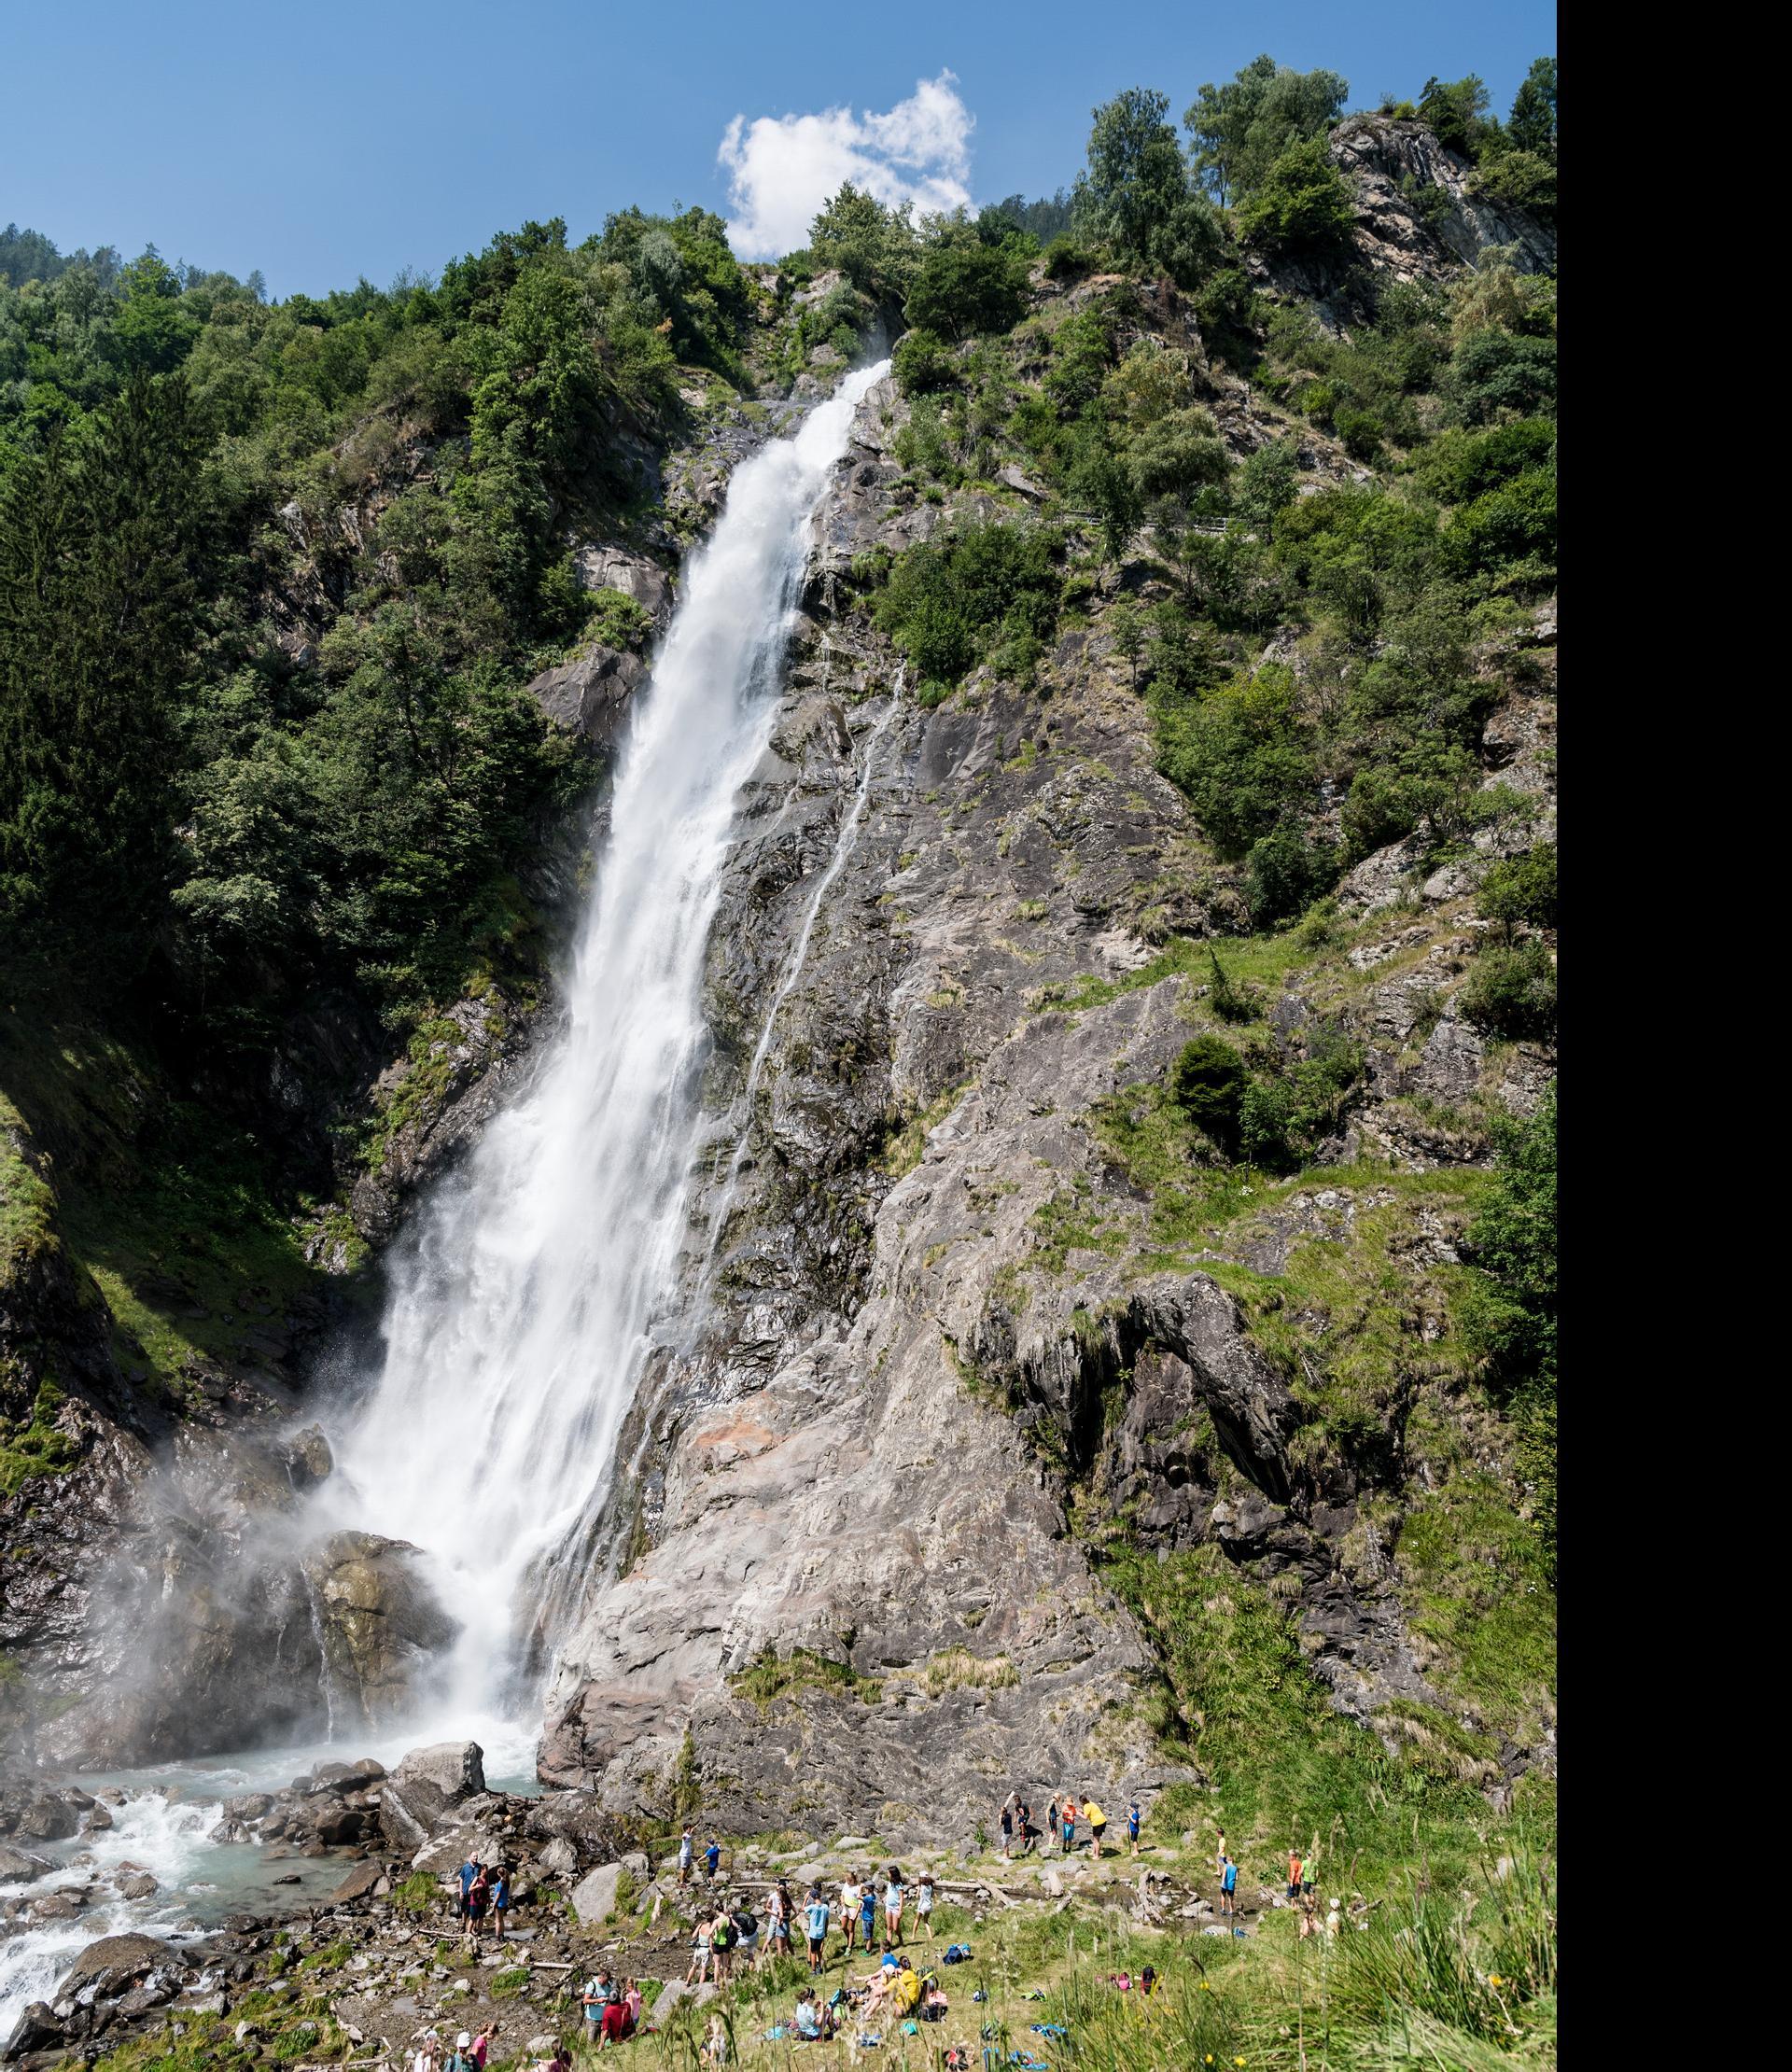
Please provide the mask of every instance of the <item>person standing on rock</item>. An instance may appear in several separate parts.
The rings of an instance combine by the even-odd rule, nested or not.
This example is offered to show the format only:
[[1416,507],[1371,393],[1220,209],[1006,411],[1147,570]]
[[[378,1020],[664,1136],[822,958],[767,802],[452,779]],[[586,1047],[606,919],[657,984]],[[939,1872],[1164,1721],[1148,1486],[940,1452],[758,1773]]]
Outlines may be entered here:
[[699,1918],[693,1928],[692,1950],[692,1961],[687,1972],[685,1983],[693,1988],[705,1983],[711,1961],[710,1926],[707,1919]]
[[1142,1816],[1139,1800],[1135,1795],[1129,1801],[1127,1809],[1127,1834],[1130,1855],[1135,1859],[1139,1856]]
[[491,1907],[495,1939],[501,1942],[505,1938],[507,1926],[507,1917],[511,1903],[511,1878],[509,1867],[501,1862],[496,1867],[491,1883]]
[[1060,1806],[1061,1825],[1061,1853],[1067,1857],[1073,1853],[1078,1803],[1074,1794],[1066,1793]]
[[888,1867],[884,1891],[885,1933],[884,1947],[886,1952],[901,1946],[903,1941],[902,1927],[905,1893],[902,1871],[891,1864]]
[[1101,1843],[1107,1822],[1105,1813],[1090,1799],[1084,1804],[1083,1813],[1090,1827],[1092,1858],[1099,1860],[1101,1855]]
[[1237,1867],[1228,1856],[1223,1855],[1221,1861],[1220,1896],[1220,1911],[1223,1916],[1235,1917],[1237,1912],[1236,1895],[1238,1872]]
[[1031,1811],[1029,1802],[1023,1799],[1017,1799],[1015,1818],[1021,1855],[1025,1856],[1030,1853],[1037,1832],[1031,1824]]
[[456,1917],[464,1928],[469,1917],[469,1897],[472,1885],[481,1873],[483,1867],[479,1859],[470,1857],[461,1865],[458,1874],[460,1897]]
[[781,1953],[787,1953],[790,1947],[789,1921],[790,1896],[785,1883],[781,1878],[767,1897],[766,1910],[766,1932],[757,1968],[763,1969]]
[[[861,1889],[854,1874],[849,1869],[841,1883],[839,1897],[842,1925],[845,1936],[844,1956],[848,1960],[855,1948],[855,1939],[860,1920]],[[869,1950],[869,1936],[865,1946]]]
[[724,1987],[729,1981],[732,1972],[732,1961],[736,1933],[732,1919],[724,1907],[711,1921],[710,1942],[713,1961],[715,1983]]
[[829,1923],[830,1906],[818,1884],[810,1888],[805,1917],[810,1973],[818,1974],[822,1970],[825,1960],[825,1943]]
[[469,1943],[477,1944],[483,1935],[484,1924],[491,1898],[491,1883],[488,1873],[482,1868],[468,1891],[466,1899],[467,1920],[467,1937]]
[[712,1832],[705,1853],[706,1875],[708,1882],[713,1884],[718,1876],[721,1852],[719,1838]]
[[687,1822],[683,1827],[678,1853],[679,1883],[680,1888],[688,1887],[694,1859],[694,1831],[692,1824]]
[[1048,1847],[1059,1846],[1060,1829],[1060,1803],[1057,1796],[1054,1794],[1048,1808],[1046,1839]]
[[999,1821],[1001,1837],[1001,1855],[1004,1861],[1010,1860],[1014,1828],[1013,1804],[1015,1795],[1011,1793],[1009,1799],[1003,1801],[1000,1809]]

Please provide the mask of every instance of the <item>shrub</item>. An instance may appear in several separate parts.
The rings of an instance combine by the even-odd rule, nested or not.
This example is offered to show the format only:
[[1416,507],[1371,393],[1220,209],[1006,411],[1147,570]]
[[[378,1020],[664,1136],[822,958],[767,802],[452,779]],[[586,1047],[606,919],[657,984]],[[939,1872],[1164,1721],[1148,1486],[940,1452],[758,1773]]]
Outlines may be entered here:
[[1285,666],[1273,664],[1221,685],[1193,707],[1160,706],[1156,715],[1159,768],[1186,793],[1206,833],[1224,855],[1239,856],[1312,794],[1316,777],[1309,726],[1299,713],[1294,676]]
[[1557,1021],[1557,976],[1554,962],[1542,945],[1533,943],[1519,946],[1495,946],[1483,950],[1477,957],[1459,997],[1466,1019],[1487,1033],[1506,1038],[1546,1038],[1553,1034]]
[[1481,917],[1501,924],[1508,939],[1519,924],[1553,929],[1558,923],[1558,860],[1556,844],[1540,844],[1522,857],[1497,861],[1489,872],[1477,893],[1477,907]]
[[911,329],[897,343],[891,357],[891,368],[898,388],[904,397],[932,393],[958,385],[958,368],[950,351],[937,334],[924,327]]
[[1250,1075],[1238,1050],[1215,1035],[1197,1036],[1184,1047],[1174,1071],[1175,1099],[1186,1116],[1228,1155],[1238,1151],[1240,1112]]
[[1037,643],[1055,630],[1060,585],[1054,563],[1055,537],[1039,527],[991,523],[967,528],[909,549],[894,562],[888,583],[872,608],[877,623],[907,655],[923,682],[950,689],[976,661],[1004,648],[1012,654],[1016,641]]
[[1365,463],[1373,461],[1380,451],[1383,427],[1374,413],[1344,404],[1336,409],[1333,414],[1333,429],[1351,457]]
[[1271,830],[1253,846],[1246,860],[1245,888],[1254,923],[1267,927],[1294,918],[1332,888],[1337,877],[1337,856],[1331,845],[1307,842],[1295,828],[1284,825]]

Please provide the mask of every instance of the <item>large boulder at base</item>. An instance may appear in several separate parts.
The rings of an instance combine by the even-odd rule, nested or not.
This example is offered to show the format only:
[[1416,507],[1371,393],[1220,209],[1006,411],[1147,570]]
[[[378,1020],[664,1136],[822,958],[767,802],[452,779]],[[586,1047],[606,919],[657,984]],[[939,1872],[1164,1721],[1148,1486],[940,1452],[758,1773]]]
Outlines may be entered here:
[[136,1933],[127,1933],[100,1938],[80,1952],[59,1987],[56,1997],[60,2000],[93,1981],[104,1979],[109,1983],[133,1981],[161,1967],[178,1966],[179,1955],[172,1945],[157,1938]]
[[394,1715],[411,1696],[417,1673],[453,1639],[455,1628],[418,1569],[414,1547],[371,1534],[345,1531],[333,1534],[305,1559],[304,1571],[310,1584],[328,1675],[339,1704],[347,1699],[369,1726]]
[[409,1752],[380,1786],[380,1825],[388,1844],[411,1854],[424,1848],[454,1808],[485,1792],[482,1750],[475,1743],[443,1743]]
[[604,1922],[615,1909],[623,1871],[623,1864],[615,1862],[593,1869],[574,1887],[570,1896],[572,1905],[581,1925],[595,1927]]

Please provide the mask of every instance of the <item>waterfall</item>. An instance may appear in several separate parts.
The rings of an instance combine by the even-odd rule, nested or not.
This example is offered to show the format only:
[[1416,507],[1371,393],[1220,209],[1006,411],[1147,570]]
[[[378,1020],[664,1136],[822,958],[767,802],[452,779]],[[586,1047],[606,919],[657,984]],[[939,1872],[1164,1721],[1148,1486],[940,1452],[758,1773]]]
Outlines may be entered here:
[[567,1023],[523,1094],[493,1122],[468,1159],[425,1202],[391,1260],[381,1368],[342,1448],[335,1504],[364,1528],[413,1542],[433,1558],[444,1603],[463,1624],[443,1692],[457,1721],[511,1709],[519,1694],[502,1690],[531,1619],[530,1583],[601,1497],[656,1315],[674,1292],[688,1225],[688,1181],[700,1129],[698,1085],[707,1042],[699,999],[706,946],[734,833],[736,795],[767,745],[778,700],[784,650],[808,553],[812,514],[847,442],[854,409],[883,366],[856,372],[790,437],[767,445],[738,469],[711,539],[691,561],[680,603],[631,721],[611,787],[609,828],[566,985]]

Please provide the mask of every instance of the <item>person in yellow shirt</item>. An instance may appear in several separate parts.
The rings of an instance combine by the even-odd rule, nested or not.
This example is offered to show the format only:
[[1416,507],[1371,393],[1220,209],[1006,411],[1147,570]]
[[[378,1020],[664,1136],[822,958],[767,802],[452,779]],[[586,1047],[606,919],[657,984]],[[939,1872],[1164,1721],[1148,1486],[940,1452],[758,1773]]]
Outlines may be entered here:
[[1085,1799],[1082,1813],[1091,1828],[1091,1854],[1093,1858],[1099,1859],[1101,1853],[1101,1844],[1107,1818],[1102,1809],[1091,1799]]

